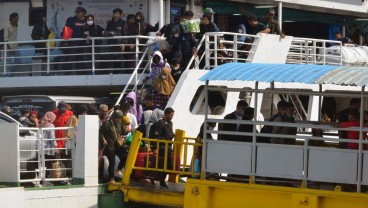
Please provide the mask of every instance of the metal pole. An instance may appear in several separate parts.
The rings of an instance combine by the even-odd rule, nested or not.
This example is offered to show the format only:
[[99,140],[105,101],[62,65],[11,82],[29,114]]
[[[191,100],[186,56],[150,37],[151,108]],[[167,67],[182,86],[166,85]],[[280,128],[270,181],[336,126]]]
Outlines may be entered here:
[[256,126],[254,121],[257,119],[258,107],[258,82],[255,82],[255,89],[254,94],[255,98],[254,107],[254,111],[253,128],[253,135],[252,152],[252,161],[251,176],[252,176],[254,181],[255,181],[255,177],[256,159]]
[[205,66],[208,67],[210,66],[210,61],[209,46],[209,37],[206,33],[205,36],[205,55],[206,53],[205,58]]
[[205,89],[204,87],[205,93],[205,113],[204,126],[204,130],[202,150],[201,167],[201,176],[200,178],[206,179],[205,169],[206,167],[206,162],[207,138],[207,128],[208,110],[208,89],[209,81],[207,80],[205,84]]
[[278,2],[278,22],[280,26],[280,31],[282,31],[282,2]]
[[[274,93],[271,93],[271,99],[270,112],[270,116],[268,117],[272,117],[274,113],[273,114],[274,100]],[[272,81],[271,84],[271,90],[274,90],[274,81]]]
[[[322,121],[321,120],[321,115],[322,101],[321,96],[322,98],[321,94],[318,96],[319,101],[318,99],[318,122]],[[322,92],[322,84],[319,84],[319,93],[323,93]]]
[[7,62],[7,45],[5,42],[4,47],[4,76],[6,76],[7,72],[6,74],[7,70],[7,66],[6,68]]
[[95,73],[95,40],[93,37],[92,42],[92,46],[91,44],[92,50],[92,75],[96,74]]
[[166,24],[169,24],[171,21],[171,15],[170,10],[171,12],[170,8],[171,10],[171,0],[166,0],[166,6],[165,4],[166,10],[165,14],[166,16]]
[[358,177],[357,188],[357,192],[361,192],[362,171],[362,153],[363,143],[362,145],[363,139],[363,131],[364,113],[364,96],[365,86],[362,86],[361,92],[360,103],[360,116],[359,135],[359,144],[358,163]]
[[164,9],[164,5],[163,0],[159,0],[159,11],[160,15],[159,24],[159,28],[162,28],[164,24],[164,14],[165,16]]
[[47,76],[49,74],[50,70],[50,41],[48,38],[47,43],[48,43],[47,46],[47,69],[46,67],[47,71]]

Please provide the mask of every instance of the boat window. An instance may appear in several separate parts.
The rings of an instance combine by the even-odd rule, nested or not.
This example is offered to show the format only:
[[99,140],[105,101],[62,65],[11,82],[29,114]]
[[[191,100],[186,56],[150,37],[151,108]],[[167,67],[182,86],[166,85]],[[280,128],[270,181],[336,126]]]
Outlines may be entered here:
[[[332,121],[338,121],[338,119],[340,112],[348,108],[351,100],[354,97],[346,96],[324,96],[322,102],[322,107],[321,111],[322,115],[327,115],[331,120]],[[367,103],[368,99],[366,98],[364,102],[366,104],[363,109],[368,109]],[[324,92],[328,92],[339,93],[339,91],[335,91],[327,90]],[[359,95],[359,92],[351,92],[351,94],[354,94]]]
[[307,120],[308,118],[308,113],[309,97],[311,96],[305,95],[285,94],[281,94],[263,93],[263,97],[261,107],[261,112],[265,119],[269,118],[273,115],[277,113],[277,103],[282,100],[284,100],[293,104],[295,111],[295,116],[297,120]]
[[[239,99],[243,99],[249,104],[251,103],[252,93],[250,92],[243,91],[239,93]],[[242,88],[245,89],[251,89],[249,88]]]
[[[208,91],[208,99],[209,97],[208,106],[208,115],[221,115],[224,111],[227,96],[227,92],[219,90],[220,91]],[[198,115],[204,115],[205,113],[205,92],[204,87],[206,86],[201,85],[197,90],[191,102],[190,108],[190,112],[193,114]],[[217,88],[225,88],[227,87],[220,86]]]

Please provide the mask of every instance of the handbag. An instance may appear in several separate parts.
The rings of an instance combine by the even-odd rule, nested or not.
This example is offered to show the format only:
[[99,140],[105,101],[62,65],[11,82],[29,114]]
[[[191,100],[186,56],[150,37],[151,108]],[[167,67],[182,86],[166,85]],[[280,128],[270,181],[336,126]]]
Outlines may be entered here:
[[55,39],[55,33],[54,35],[53,31],[51,31],[48,37],[48,39],[47,46],[51,49],[55,48],[56,47],[56,43],[54,39]]
[[65,176],[65,171],[64,167],[65,168],[64,164],[60,161],[59,162],[60,156],[60,154],[56,154],[56,159],[58,159],[54,162],[52,164],[51,178],[64,178]]
[[125,143],[125,138],[123,136],[119,136],[117,139],[118,147],[123,147]]
[[119,148],[123,147],[125,143],[125,138],[121,135],[119,133],[119,137],[117,131],[114,125],[113,124],[114,132],[116,137],[117,143]]
[[63,31],[63,37],[61,37],[65,40],[70,40],[68,39],[72,38],[73,33],[73,29],[67,26],[64,26]]

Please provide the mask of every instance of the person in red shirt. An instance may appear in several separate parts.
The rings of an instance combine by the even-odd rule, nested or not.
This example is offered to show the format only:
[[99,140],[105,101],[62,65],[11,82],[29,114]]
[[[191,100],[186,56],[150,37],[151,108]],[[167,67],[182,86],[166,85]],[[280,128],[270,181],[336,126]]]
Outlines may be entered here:
[[[55,127],[65,127],[68,120],[73,114],[73,112],[69,110],[67,110],[67,106],[66,102],[62,101],[61,100],[58,104],[57,109],[52,112],[56,115],[56,118],[53,123]],[[55,141],[57,142],[57,148],[64,148],[65,146],[65,137],[64,130],[55,130],[55,138],[60,140]]]
[[[354,127],[360,127],[360,114],[358,110],[354,109],[348,111],[348,121],[346,122],[341,122],[339,123],[339,127],[343,128]],[[347,131],[347,139],[358,140],[359,140],[359,131]],[[359,147],[359,143],[348,143],[348,149],[358,149]],[[367,132],[363,132],[363,140],[366,140],[367,136]],[[364,144],[363,149],[366,150],[367,148],[366,144],[365,146]],[[364,124],[363,126],[367,128],[368,124]]]

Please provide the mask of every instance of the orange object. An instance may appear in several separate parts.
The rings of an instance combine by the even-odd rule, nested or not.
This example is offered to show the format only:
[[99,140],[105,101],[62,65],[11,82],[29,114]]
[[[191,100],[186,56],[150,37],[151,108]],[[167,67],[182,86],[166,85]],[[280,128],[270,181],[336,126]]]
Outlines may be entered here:
[[65,40],[70,40],[68,39],[72,38],[73,33],[73,29],[67,26],[64,26],[63,31],[63,37],[61,37]]

